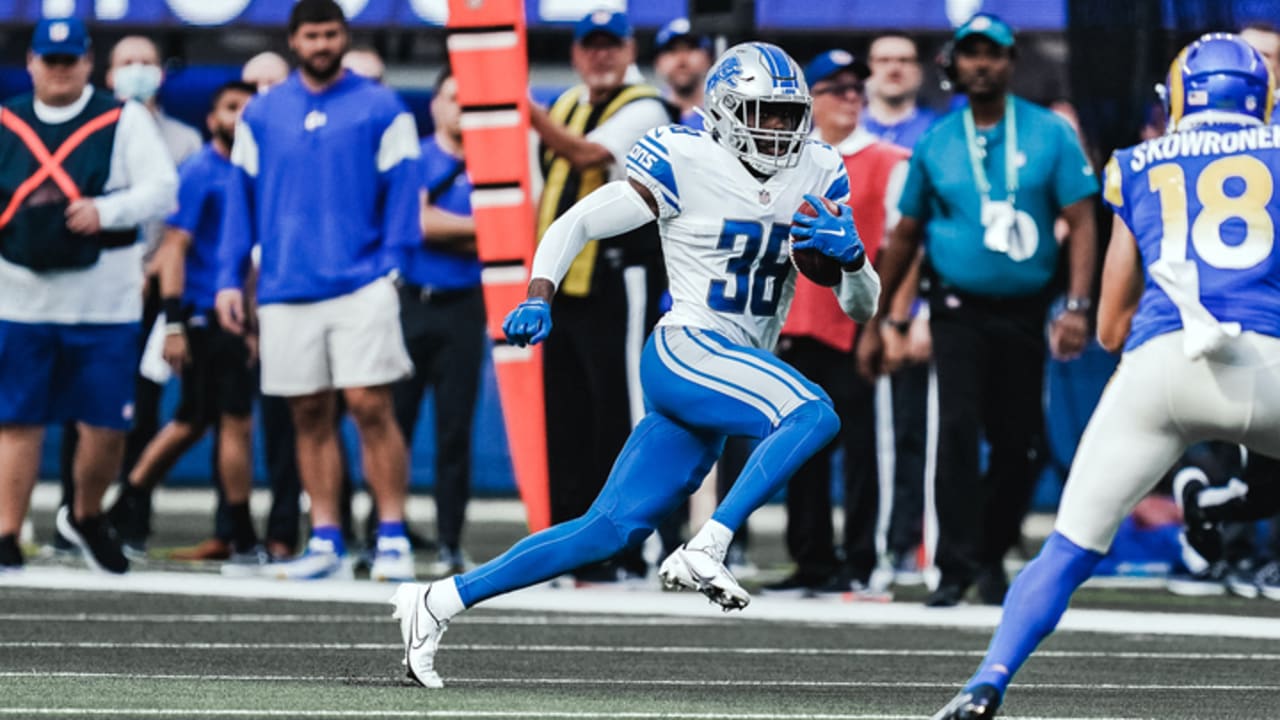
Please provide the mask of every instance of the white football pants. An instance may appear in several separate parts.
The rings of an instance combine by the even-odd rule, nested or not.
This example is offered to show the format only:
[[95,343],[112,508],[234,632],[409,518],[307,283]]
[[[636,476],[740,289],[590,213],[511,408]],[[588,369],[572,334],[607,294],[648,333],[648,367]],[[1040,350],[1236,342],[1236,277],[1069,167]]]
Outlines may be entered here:
[[1124,355],[1095,410],[1078,446],[1057,516],[1056,530],[1083,548],[1106,553],[1123,518],[1153,488],[1188,446],[1204,441],[1216,440],[1239,444],[1266,455],[1280,456],[1280,339],[1248,332],[1230,340],[1215,354],[1191,361],[1183,351],[1182,330],[1157,337]]

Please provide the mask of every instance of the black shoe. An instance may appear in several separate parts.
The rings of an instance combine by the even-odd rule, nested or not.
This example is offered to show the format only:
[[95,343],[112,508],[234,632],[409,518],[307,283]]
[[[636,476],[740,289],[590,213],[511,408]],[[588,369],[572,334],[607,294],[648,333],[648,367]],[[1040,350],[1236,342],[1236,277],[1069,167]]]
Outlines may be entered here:
[[834,583],[836,579],[829,575],[807,571],[798,570],[778,582],[765,585],[760,589],[763,594],[786,595],[811,595],[817,593],[820,588]]
[[126,555],[133,559],[143,559],[146,555],[146,544],[150,529],[151,499],[150,491],[136,488],[126,483],[119,496],[107,513],[107,517],[113,527]]
[[1170,574],[1166,580],[1166,587],[1168,591],[1176,595],[1187,597],[1204,597],[1225,595],[1227,591],[1226,579],[1230,571],[1230,565],[1224,560],[1220,560],[1211,564],[1207,568],[1195,573],[1185,572]]
[[1009,587],[1008,579],[1002,563],[996,563],[982,569],[976,580],[977,592],[982,603],[987,605],[1002,606]]
[[123,553],[119,542],[110,523],[101,515],[97,515],[80,522],[75,521],[69,507],[64,506],[58,510],[56,522],[59,532],[74,544],[79,547],[85,560],[93,570],[123,575],[129,568],[129,561]]
[[934,716],[931,720],[987,720],[996,716],[1002,700],[1000,692],[993,686],[988,684],[981,684],[962,691]]
[[923,604],[927,607],[941,608],[944,607],[955,607],[961,602],[967,588],[959,584],[943,582],[926,599]]
[[20,546],[17,540],[17,536],[13,534],[0,536],[0,573],[19,570],[23,567],[24,561]]

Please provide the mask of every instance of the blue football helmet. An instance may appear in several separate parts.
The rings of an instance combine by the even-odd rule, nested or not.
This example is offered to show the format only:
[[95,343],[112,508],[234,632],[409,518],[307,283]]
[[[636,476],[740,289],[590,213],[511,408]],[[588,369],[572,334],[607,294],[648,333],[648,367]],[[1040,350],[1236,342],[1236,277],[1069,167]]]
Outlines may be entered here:
[[[800,67],[786,52],[774,45],[761,42],[749,42],[730,47],[708,71],[704,104],[708,124],[718,142],[754,170],[765,175],[772,175],[780,170],[796,166],[811,129],[811,97]],[[768,117],[784,119],[782,129],[761,127],[762,121]]]
[[1274,81],[1269,66],[1261,55],[1237,35],[1226,33],[1207,33],[1182,50],[1172,63],[1161,93],[1171,131],[1181,130],[1183,121],[1197,115],[1196,122],[1255,122],[1269,123],[1274,102]]

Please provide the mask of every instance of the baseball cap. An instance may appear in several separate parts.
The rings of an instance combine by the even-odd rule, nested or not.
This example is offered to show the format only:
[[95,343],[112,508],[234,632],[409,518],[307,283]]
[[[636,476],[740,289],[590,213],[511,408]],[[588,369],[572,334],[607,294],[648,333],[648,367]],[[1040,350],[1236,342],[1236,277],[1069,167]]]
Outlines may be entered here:
[[575,24],[574,33],[574,43],[580,43],[588,36],[594,33],[605,33],[619,40],[625,40],[631,38],[633,34],[632,26],[626,14],[620,11],[596,10],[586,15]]
[[870,71],[868,66],[852,54],[844,50],[834,49],[821,54],[809,62],[804,69],[804,75],[806,83],[810,88],[816,83],[826,79],[843,70],[851,70],[863,80],[870,76]]
[[82,21],[74,17],[43,19],[37,24],[34,32],[31,47],[33,53],[40,56],[51,55],[62,55],[83,56],[89,52],[90,41],[86,26]]
[[1015,42],[1014,32],[1012,28],[997,16],[987,13],[980,13],[975,15],[957,29],[953,37],[954,42],[958,44],[967,38],[975,36],[984,37],[1001,47],[1008,48],[1013,46]]
[[705,50],[710,50],[710,42],[708,37],[693,34],[691,24],[688,18],[680,17],[672,20],[665,24],[657,33],[655,37],[655,53],[662,53],[675,41],[684,39]]

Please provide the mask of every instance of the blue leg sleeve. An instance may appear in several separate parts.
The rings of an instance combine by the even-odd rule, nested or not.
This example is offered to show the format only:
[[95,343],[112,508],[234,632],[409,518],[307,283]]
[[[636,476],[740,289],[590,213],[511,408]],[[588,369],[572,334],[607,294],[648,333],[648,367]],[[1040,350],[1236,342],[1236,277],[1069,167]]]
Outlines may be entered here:
[[1054,532],[1049,537],[1038,556],[1022,570],[1011,586],[1005,600],[1002,620],[994,635],[982,665],[966,687],[989,683],[1003,693],[1014,675],[1037,647],[1057,626],[1076,588],[1090,577],[1103,555],[1077,546],[1061,534]]
[[804,404],[790,414],[767,436],[758,445],[748,459],[738,479],[713,515],[713,519],[735,532],[750,514],[776,494],[804,462],[830,442],[838,432],[840,425],[838,417],[827,401],[813,401]]
[[589,510],[580,518],[545,529],[520,541],[499,557],[455,578],[459,594],[466,607],[498,595],[551,579],[583,565],[608,559],[629,545],[644,541],[654,527],[699,485],[722,450],[723,436],[695,432],[657,413],[649,413],[634,430],[615,463],[606,484]]

